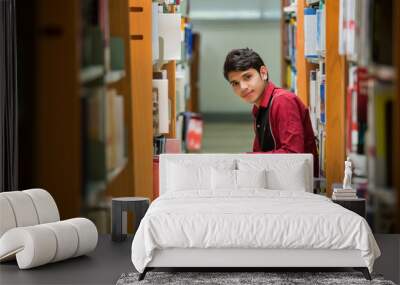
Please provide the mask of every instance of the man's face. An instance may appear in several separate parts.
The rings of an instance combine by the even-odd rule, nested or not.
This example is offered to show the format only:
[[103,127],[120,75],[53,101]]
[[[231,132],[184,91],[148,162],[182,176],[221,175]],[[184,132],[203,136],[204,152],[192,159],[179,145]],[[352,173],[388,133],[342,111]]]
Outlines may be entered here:
[[235,94],[241,98],[245,101],[249,103],[259,105],[262,99],[262,95],[264,91],[266,84],[265,80],[267,75],[267,70],[265,66],[262,66],[259,73],[255,68],[251,68],[245,71],[232,71],[228,73],[228,79],[230,83]]

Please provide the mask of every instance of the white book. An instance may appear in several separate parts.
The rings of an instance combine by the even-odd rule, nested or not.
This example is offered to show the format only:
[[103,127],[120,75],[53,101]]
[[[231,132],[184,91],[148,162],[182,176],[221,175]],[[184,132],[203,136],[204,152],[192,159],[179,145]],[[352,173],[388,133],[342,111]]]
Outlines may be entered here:
[[346,18],[345,22],[346,26],[346,53],[350,58],[354,58],[356,55],[356,30],[357,26],[356,15],[356,0],[346,0]]
[[304,11],[304,53],[305,57],[316,57],[318,56],[317,51],[317,22],[316,9],[312,8],[305,8]]
[[321,27],[320,42],[321,54],[324,55],[325,55],[326,49],[326,10],[325,5],[323,5],[321,13]]
[[157,61],[159,58],[159,40],[158,21],[158,2],[153,2],[152,5],[152,58],[153,62]]
[[352,198],[348,197],[344,198],[336,198],[332,197],[332,200],[357,200],[360,198],[356,197]]
[[333,194],[338,197],[351,197],[356,196],[356,195],[355,191],[354,193],[348,192],[349,193],[338,192],[334,192]]
[[311,70],[310,73],[310,99],[309,97],[310,103],[310,107],[309,105],[310,111],[310,116],[313,129],[315,135],[317,132],[317,124],[316,120],[317,116],[316,114],[317,98],[317,74],[316,70]]
[[338,188],[334,188],[333,192],[336,193],[355,193],[358,191],[355,189],[348,189]]
[[371,22],[369,13],[370,9],[369,10],[371,0],[363,0],[358,2],[358,6],[360,22],[359,27],[362,27],[362,29],[359,29],[359,45],[358,43],[359,49],[359,64],[362,66],[368,66],[370,59],[370,34],[369,36]]
[[184,72],[182,71],[177,71],[176,74],[176,113],[178,114],[185,111],[185,100],[186,102],[185,93],[185,79]]
[[320,121],[321,113],[321,109],[320,107],[321,103],[320,90],[319,86],[321,85],[321,77],[322,77],[320,69],[316,69],[316,116],[318,120],[319,121]]
[[158,90],[158,100],[159,104],[158,108],[159,116],[159,127],[158,129],[161,134],[168,133],[169,131],[169,110],[168,89],[168,80],[166,79],[153,79],[153,88],[157,88]]
[[325,55],[325,9],[326,11],[325,6],[324,4],[319,10],[318,8],[316,13],[317,19],[317,44],[317,53],[320,55]]
[[158,34],[162,41],[162,44],[159,45],[160,49],[160,54],[159,58],[166,61],[171,60],[181,60],[181,44],[182,40],[181,21],[181,14],[175,13],[158,13]]
[[356,197],[356,193],[341,193],[335,192],[331,195],[335,195],[337,197]]

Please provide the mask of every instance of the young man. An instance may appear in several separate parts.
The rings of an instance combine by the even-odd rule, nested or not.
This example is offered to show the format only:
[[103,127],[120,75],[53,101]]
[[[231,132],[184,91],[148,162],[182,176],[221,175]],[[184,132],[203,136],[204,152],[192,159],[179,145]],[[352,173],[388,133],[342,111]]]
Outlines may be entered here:
[[232,87],[235,94],[248,103],[253,104],[253,109],[255,137],[253,144],[253,152],[282,153],[311,153],[314,157],[314,176],[318,176],[318,155],[313,131],[308,109],[295,94],[274,85],[268,78],[268,70],[263,61],[257,53],[250,49],[245,48],[243,49],[235,49],[228,53],[224,65],[224,76],[229,82]]

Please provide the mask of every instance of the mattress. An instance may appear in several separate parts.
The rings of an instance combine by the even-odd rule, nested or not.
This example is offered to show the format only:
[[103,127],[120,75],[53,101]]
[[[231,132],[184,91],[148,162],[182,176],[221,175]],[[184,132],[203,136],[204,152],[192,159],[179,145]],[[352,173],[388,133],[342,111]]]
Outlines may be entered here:
[[259,189],[243,189],[239,191],[219,190],[215,192],[199,191],[194,189],[189,191],[169,192],[156,199],[151,205],[136,233],[132,245],[132,261],[136,269],[141,273],[153,257],[156,249],[180,248],[201,249],[235,248],[258,249],[308,249],[359,250],[367,267],[372,272],[374,260],[381,254],[366,220],[354,213],[332,202],[328,198],[307,192]]

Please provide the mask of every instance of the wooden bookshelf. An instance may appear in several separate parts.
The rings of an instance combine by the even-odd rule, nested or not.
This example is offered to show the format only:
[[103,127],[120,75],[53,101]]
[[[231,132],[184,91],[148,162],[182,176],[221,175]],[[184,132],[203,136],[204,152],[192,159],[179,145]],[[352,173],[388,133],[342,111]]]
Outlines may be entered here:
[[36,59],[35,72],[31,75],[35,77],[36,86],[34,91],[35,97],[33,125],[34,131],[33,144],[32,183],[32,187],[40,187],[49,191],[56,201],[62,219],[80,216],[82,204],[81,196],[81,134],[80,130],[81,126],[80,110],[79,51],[76,44],[80,20],[79,1],[75,0],[67,1],[63,5],[61,14],[59,2],[51,0],[39,0],[36,4],[36,29],[37,33],[35,47]]
[[[297,94],[306,106],[309,106],[310,83],[309,79],[311,70],[318,68],[318,62],[325,60],[326,88],[325,92],[326,104],[326,121],[325,130],[326,136],[325,147],[326,151],[325,156],[325,177],[327,181],[326,185],[327,195],[331,197],[331,184],[341,180],[343,176],[343,166],[345,155],[344,116],[345,105],[345,61],[343,57],[338,55],[338,29],[339,3],[336,1],[326,1],[326,51],[325,58],[313,60],[305,58],[304,49],[304,10],[307,6],[305,0],[297,0],[296,19],[297,23],[296,42],[296,52],[297,90]],[[281,61],[282,71],[282,82],[287,82],[286,77],[286,70],[288,63],[288,59],[282,57]],[[282,48],[285,44],[286,31],[282,31]],[[288,6],[290,3],[286,0],[282,0],[282,6]],[[281,28],[285,27],[284,18],[282,16]],[[284,86],[286,89],[290,86]]]
[[304,55],[304,8],[306,7],[305,0],[297,0],[297,33],[296,48],[297,46],[296,52],[297,86],[297,94],[301,99],[303,103],[307,106],[309,105],[309,75],[310,65],[307,61]]
[[134,188],[131,186],[134,185],[133,166],[133,161],[129,154],[132,153],[132,122],[130,118],[132,117],[131,107],[131,82],[130,53],[129,46],[130,42],[129,37],[129,21],[128,0],[121,0],[117,1],[109,1],[110,35],[124,39],[125,74],[119,80],[111,83],[107,82],[107,88],[115,88],[119,94],[123,95],[125,104],[124,105],[124,122],[126,127],[127,147],[128,158],[125,167],[122,168],[115,178],[111,180],[107,186],[106,195],[111,197],[130,196],[134,196]]
[[[290,22],[296,22],[297,8],[293,13],[285,12],[285,8],[290,6],[290,0],[281,0],[281,19],[280,23],[281,29],[281,46],[282,50],[281,65],[281,86],[286,89],[294,91],[290,85],[293,85],[292,80],[293,80],[292,76],[293,60],[290,55],[292,51],[289,38],[288,30],[291,25]],[[289,75],[288,73],[288,68],[292,69]],[[288,85],[289,79],[291,84]],[[297,37],[295,41],[297,45]],[[290,54],[286,54],[287,51]],[[298,68],[295,65],[294,68]]]
[[152,170],[153,148],[153,130],[152,99],[152,40],[152,1],[142,0],[129,0],[129,28],[130,42],[129,46],[130,56],[130,64],[131,72],[130,76],[131,86],[131,99],[130,103],[131,115],[130,119],[132,128],[131,136],[132,150],[130,154],[130,158],[133,162],[132,174],[133,180],[133,187],[135,196],[152,197]]
[[[47,189],[54,197],[58,205],[62,218],[70,218],[85,214],[86,188],[95,189],[104,197],[127,196],[142,196],[151,198],[153,176],[152,167],[153,153],[152,98],[152,1],[134,0],[108,1],[109,24],[110,36],[123,38],[125,57],[125,70],[110,71],[102,61],[91,65],[82,65],[82,50],[85,43],[81,40],[82,16],[82,5],[89,3],[79,0],[72,0],[64,4],[62,12],[53,0],[39,0],[36,5],[35,23],[38,33],[35,45],[36,60],[37,64],[34,71],[36,86],[35,92],[34,129],[33,147],[32,180],[24,184]],[[87,169],[86,159],[88,148],[82,141],[88,136],[85,132],[87,116],[85,104],[92,95],[85,93],[87,89],[98,87],[104,91],[114,89],[124,97],[124,121],[127,140],[127,159],[119,166],[105,174],[103,181],[86,181]],[[166,65],[169,82],[169,97],[172,102],[172,114],[175,114],[175,81],[176,61],[171,61]],[[170,137],[175,137],[175,116],[172,115]],[[99,51],[100,59],[104,47],[100,46]],[[107,212],[107,206],[103,205],[102,210]],[[96,37],[103,36],[96,33]]]
[[286,28],[286,19],[285,15],[284,8],[285,7],[289,5],[289,1],[287,0],[281,0],[281,18],[280,22],[281,38],[281,48],[282,52],[281,61],[281,86],[286,89],[290,89],[289,88],[286,83],[287,81],[286,75],[287,71],[287,64],[288,66],[287,60],[285,57],[286,55],[284,51],[285,47],[286,49],[288,45],[288,38]]
[[176,112],[176,62],[174,59],[173,61],[169,61],[164,67],[164,68],[167,72],[168,86],[168,96],[170,104],[170,109],[171,113],[170,118],[169,132],[167,135],[168,138],[176,138],[176,120],[175,116]]
[[[133,182],[134,195],[147,197],[152,199],[153,195],[153,111],[152,83],[153,67],[158,69],[164,62],[153,62],[152,55],[152,1],[142,0],[129,0],[129,34],[130,42],[129,44],[131,93],[130,98],[130,118],[131,132],[130,137],[131,149],[130,158],[133,163],[131,171]],[[168,138],[176,138],[176,60],[170,60],[162,67],[167,71],[168,87],[168,96],[170,103],[170,120],[169,133],[165,135]],[[173,12],[175,9],[172,9],[168,12]],[[173,4],[168,7],[173,8]]]
[[[82,22],[82,6],[86,1],[72,0],[65,3],[61,12],[55,1],[41,0],[36,3],[35,25],[38,32],[35,45],[36,63],[34,75],[36,83],[35,96],[33,149],[32,180],[24,184],[46,189],[54,196],[62,218],[69,218],[89,214],[90,209],[86,208],[87,190],[98,191],[99,196],[122,196],[145,195],[151,192],[151,170],[151,157],[152,134],[148,133],[146,141],[146,125],[151,126],[151,117],[146,120],[146,114],[150,113],[151,103],[147,107],[144,102],[149,96],[142,96],[144,88],[137,84],[134,93],[131,87],[131,79],[141,82],[145,82],[138,71],[132,77],[131,66],[131,57],[132,51],[136,52],[136,58],[147,58],[139,53],[130,36],[130,4],[128,0],[108,1],[109,24],[110,34],[124,39],[125,69],[111,73],[102,62],[81,67],[84,47],[81,36]],[[85,102],[92,96],[84,91],[92,88],[115,89],[124,96],[124,121],[127,140],[127,160],[110,172],[105,172],[102,180],[88,182],[86,177],[87,153],[92,151],[84,143],[86,125],[85,118]],[[146,153],[146,147],[148,156],[147,169],[143,157]],[[148,15],[138,20],[142,22],[152,18]],[[99,46],[98,53],[102,54],[104,47]],[[147,34],[152,27],[146,24]],[[104,148],[95,150],[105,153],[105,143]],[[146,46],[142,46],[143,50],[152,50]],[[107,211],[107,207],[103,205],[102,211]],[[151,91],[151,80],[149,85]],[[147,7],[147,11],[152,11]]]
[[344,57],[339,55],[338,50],[339,30],[338,32],[339,22],[339,1],[326,1],[326,119],[326,164],[327,194],[330,198],[331,194],[331,184],[343,180],[345,153],[345,111],[346,69]]

